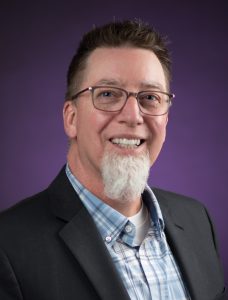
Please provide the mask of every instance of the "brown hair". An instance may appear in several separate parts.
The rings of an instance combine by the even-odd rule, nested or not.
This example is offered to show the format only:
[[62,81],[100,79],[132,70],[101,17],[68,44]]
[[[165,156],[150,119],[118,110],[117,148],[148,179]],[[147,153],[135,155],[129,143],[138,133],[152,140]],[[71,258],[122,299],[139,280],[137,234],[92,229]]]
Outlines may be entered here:
[[79,73],[85,69],[87,60],[92,51],[99,47],[116,47],[127,46],[146,49],[153,51],[158,58],[162,66],[165,73],[168,88],[171,77],[171,62],[169,53],[166,44],[166,39],[159,34],[154,28],[139,20],[126,20],[121,22],[112,22],[100,27],[96,27],[84,35],[74,56],[70,64],[67,75],[67,84],[66,99],[71,99],[73,91],[80,85],[80,75]]

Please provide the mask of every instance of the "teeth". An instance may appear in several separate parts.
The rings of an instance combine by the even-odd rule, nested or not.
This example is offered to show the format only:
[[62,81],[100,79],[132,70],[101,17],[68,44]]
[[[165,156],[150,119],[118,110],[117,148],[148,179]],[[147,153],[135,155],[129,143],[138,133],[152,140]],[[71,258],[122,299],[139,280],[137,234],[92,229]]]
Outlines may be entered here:
[[133,139],[119,138],[115,138],[110,141],[114,144],[118,144],[121,147],[132,148],[130,147],[134,148],[140,145],[140,139]]

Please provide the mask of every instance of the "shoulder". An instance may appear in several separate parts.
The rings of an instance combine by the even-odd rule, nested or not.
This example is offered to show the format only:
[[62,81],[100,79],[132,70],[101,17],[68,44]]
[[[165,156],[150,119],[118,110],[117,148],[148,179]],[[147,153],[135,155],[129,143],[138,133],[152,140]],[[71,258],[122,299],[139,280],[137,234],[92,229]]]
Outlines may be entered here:
[[0,220],[4,219],[5,217],[19,213],[36,208],[37,208],[44,199],[48,197],[47,192],[47,190],[45,190],[43,191],[31,196],[24,199],[19,200],[17,203],[6,209],[0,212]]
[[0,212],[0,223],[5,221],[3,220],[5,220],[17,218],[23,218],[25,214],[26,215],[28,214],[29,216],[32,212],[37,213],[41,210],[45,210],[46,203],[48,199],[49,195],[48,194],[48,190],[44,190],[44,191],[38,193],[27,198],[20,200],[15,204],[12,206]]
[[64,167],[57,176],[49,186],[44,190],[38,193],[20,201],[11,207],[1,212],[0,213],[0,235],[6,226],[8,232],[12,227],[15,231],[15,224],[17,224],[17,228],[22,227],[28,227],[32,225],[39,224],[45,221],[50,215],[50,199],[53,197],[58,197],[54,194],[57,189],[63,189],[64,191],[64,186],[63,182],[65,178],[64,175]]
[[217,248],[217,240],[214,225],[209,213],[206,207],[199,201],[193,198],[172,192],[156,188],[152,188],[153,191],[159,203],[164,219],[167,220],[171,218],[174,223],[183,225],[183,227],[195,234],[200,231],[213,237],[214,243]]
[[17,252],[26,251],[27,248],[37,245],[37,249],[41,249],[45,243],[45,241],[49,241],[56,234],[57,226],[56,219],[49,209],[50,203],[48,189],[33,196],[23,200],[19,202],[15,205],[8,209],[0,213],[0,249],[6,252],[10,256]]
[[188,227],[194,228],[193,224],[200,226],[206,230],[214,231],[212,221],[207,209],[204,204],[197,200],[191,197],[186,196],[176,193],[160,189],[154,188],[156,189],[152,189],[159,203],[162,212],[165,219],[169,216],[178,223],[184,224]]
[[31,241],[50,241],[52,237],[55,237],[57,233],[61,228],[65,221],[73,217],[76,212],[81,209],[81,205],[80,201],[74,201],[78,199],[73,188],[66,177],[64,166],[59,173],[49,186],[43,191],[21,201],[10,208],[0,213],[0,249],[2,245],[7,245],[12,248],[17,245]]
[[204,205],[198,200],[188,196],[169,191],[158,188],[151,188],[154,193],[159,203],[167,207],[175,209],[192,209],[199,210],[205,209]]

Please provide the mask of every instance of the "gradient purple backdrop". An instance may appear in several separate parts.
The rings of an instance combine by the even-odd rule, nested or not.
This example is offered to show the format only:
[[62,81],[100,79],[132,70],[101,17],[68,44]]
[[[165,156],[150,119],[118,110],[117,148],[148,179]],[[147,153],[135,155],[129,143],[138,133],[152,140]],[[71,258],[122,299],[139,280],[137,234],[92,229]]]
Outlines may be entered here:
[[197,198],[207,206],[213,218],[217,229],[220,247],[226,278],[228,284],[227,202],[228,148],[227,120],[228,96],[227,90],[228,68],[228,9],[226,1],[191,1],[149,1],[143,0],[136,2],[128,1],[102,1],[92,2],[84,1],[80,5],[74,1],[47,1],[43,2],[10,1],[0,4],[0,90],[1,108],[0,113],[1,141],[0,154],[2,167],[0,209],[7,208],[21,199],[44,189],[51,181],[65,162],[67,143],[62,124],[62,108],[65,90],[65,78],[68,65],[82,34],[92,28],[93,24],[99,25],[114,19],[133,18],[140,18],[148,22],[169,38],[173,61],[173,74],[172,91],[177,95],[170,113],[167,140],[158,160],[151,171],[150,183],[155,186],[185,194]]

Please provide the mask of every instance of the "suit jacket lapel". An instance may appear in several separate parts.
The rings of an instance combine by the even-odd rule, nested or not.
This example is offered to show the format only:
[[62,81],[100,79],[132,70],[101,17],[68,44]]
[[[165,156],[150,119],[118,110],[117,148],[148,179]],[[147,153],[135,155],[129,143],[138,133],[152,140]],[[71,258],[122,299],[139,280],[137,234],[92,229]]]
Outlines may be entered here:
[[127,292],[121,281],[106,247],[91,217],[83,205],[67,179],[64,171],[62,170],[60,174],[50,187],[51,201],[51,208],[57,217],[67,221],[66,225],[62,228],[59,234],[61,238],[77,260],[102,299],[107,299],[114,300],[118,299],[125,300],[130,300]]
[[107,250],[91,218],[85,209],[81,209],[79,213],[60,231],[60,236],[82,267],[94,286],[101,298],[102,299],[108,299],[112,300],[121,299],[129,299],[128,295],[115,269],[115,267]]
[[[183,276],[184,281],[192,299],[209,299],[202,297],[208,292],[202,288],[206,285],[203,284],[204,276],[199,266],[200,264],[200,258],[195,254],[194,247],[191,242],[192,238],[187,233],[185,229],[186,226],[183,221],[177,218],[172,216],[171,208],[170,210],[165,203],[168,203],[169,199],[165,201],[159,201],[160,206],[162,211],[165,223],[165,231],[168,242],[171,249],[177,261],[179,267]],[[159,194],[158,199],[163,200]]]

